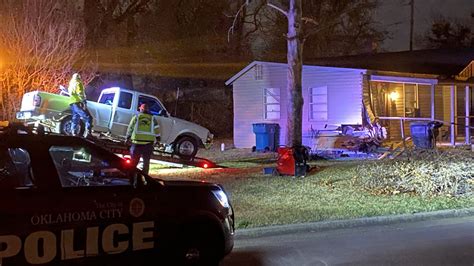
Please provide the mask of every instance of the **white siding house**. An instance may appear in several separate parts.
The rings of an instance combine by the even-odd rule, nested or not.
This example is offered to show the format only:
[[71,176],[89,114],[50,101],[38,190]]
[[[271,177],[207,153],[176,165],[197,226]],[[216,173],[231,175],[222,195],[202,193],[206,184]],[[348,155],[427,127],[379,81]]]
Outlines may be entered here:
[[[234,144],[236,148],[249,148],[255,146],[255,137],[253,130],[253,123],[276,123],[280,125],[279,144],[285,146],[287,113],[287,104],[288,98],[286,89],[287,77],[287,64],[255,61],[227,81],[226,85],[233,84],[234,118]],[[311,66],[304,65],[303,70],[303,96],[304,100],[303,113],[303,144],[312,147],[312,131],[328,127],[334,128],[342,124],[362,124],[362,112],[363,78],[367,71],[363,69]]]
[[[333,130],[344,125],[362,125],[379,121],[388,131],[388,138],[397,141],[406,140],[410,135],[410,124],[415,121],[437,121],[445,124],[441,129],[440,140],[445,141],[448,135],[451,146],[461,141],[466,144],[473,142],[471,138],[474,133],[474,115],[474,50],[470,49],[435,49],[417,51],[375,54],[322,59],[312,62],[316,65],[304,65],[302,76],[302,92],[304,101],[302,121],[302,144],[314,148],[314,137],[317,130],[328,129]],[[234,144],[236,148],[249,148],[255,146],[256,139],[253,129],[253,123],[276,123],[280,126],[279,145],[285,145],[287,118],[287,63],[280,63],[254,61],[227,81],[226,85],[233,85],[234,115]]]

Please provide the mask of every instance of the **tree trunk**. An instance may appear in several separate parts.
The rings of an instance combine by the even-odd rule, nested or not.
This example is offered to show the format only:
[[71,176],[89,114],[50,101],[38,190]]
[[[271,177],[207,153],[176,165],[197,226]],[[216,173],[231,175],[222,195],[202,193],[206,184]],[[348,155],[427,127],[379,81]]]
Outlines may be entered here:
[[287,52],[288,68],[287,86],[288,98],[288,116],[286,144],[291,147],[302,145],[302,109],[303,105],[302,88],[302,65],[303,61],[302,56],[302,44],[300,39],[302,11],[302,0],[289,0],[288,21]]

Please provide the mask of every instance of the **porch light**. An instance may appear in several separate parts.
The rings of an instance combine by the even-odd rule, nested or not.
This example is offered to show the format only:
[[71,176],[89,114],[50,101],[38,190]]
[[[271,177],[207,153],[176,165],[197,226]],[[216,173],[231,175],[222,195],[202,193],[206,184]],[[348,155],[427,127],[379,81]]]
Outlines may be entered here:
[[390,100],[392,101],[396,101],[399,97],[399,93],[396,91],[394,91],[390,93],[389,96]]

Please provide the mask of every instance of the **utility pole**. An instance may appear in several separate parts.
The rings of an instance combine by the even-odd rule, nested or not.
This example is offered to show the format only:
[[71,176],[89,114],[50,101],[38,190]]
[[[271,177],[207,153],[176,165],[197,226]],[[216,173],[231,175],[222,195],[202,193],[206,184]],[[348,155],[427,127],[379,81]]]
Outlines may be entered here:
[[411,11],[410,28],[410,45],[409,50],[412,51],[413,51],[413,44],[414,26],[414,10],[415,0],[410,0]]

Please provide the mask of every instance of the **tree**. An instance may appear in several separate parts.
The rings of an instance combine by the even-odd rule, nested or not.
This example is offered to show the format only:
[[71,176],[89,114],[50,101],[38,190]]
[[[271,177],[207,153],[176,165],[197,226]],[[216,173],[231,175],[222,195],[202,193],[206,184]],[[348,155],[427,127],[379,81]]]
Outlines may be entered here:
[[[148,11],[150,3],[160,1],[158,0],[84,0],[84,18],[87,29],[87,34],[86,38],[87,42],[87,47],[100,48],[106,48],[113,44],[120,43],[125,39],[125,43],[129,45],[133,42],[134,37],[137,33],[135,28],[137,15]],[[125,30],[121,30],[120,26],[125,26]],[[124,34],[126,38],[121,38]],[[123,32],[122,36],[119,35]]]
[[60,2],[49,0],[27,0],[18,2],[7,0],[0,0],[0,16],[2,23],[0,23],[0,57],[0,110],[0,119],[14,119],[15,113],[19,108],[23,94],[34,89],[46,91],[56,91],[59,84],[67,84],[73,72],[80,71],[87,84],[95,70],[86,65],[86,54],[83,49],[85,41],[85,34],[82,20],[74,1]]
[[[150,10],[150,5],[159,3],[161,0],[84,0],[84,5],[83,14],[86,30],[86,48],[91,51],[94,51],[98,56],[100,63],[100,70],[101,74],[100,78],[92,82],[93,87],[100,86],[102,82],[108,83],[112,80],[115,85],[125,86],[129,88],[133,89],[133,70],[132,65],[136,58],[136,51],[135,46],[139,28],[137,22],[139,15],[144,14]],[[98,92],[94,90],[94,95]]]
[[451,21],[442,16],[434,20],[432,24],[431,28],[425,35],[422,41],[423,46],[427,48],[455,48],[470,47],[474,47],[474,35],[473,28],[466,23],[464,23],[457,21]]
[[[323,36],[322,32],[327,31],[327,35],[334,34],[340,38],[335,40],[344,41],[348,44],[354,45],[354,41],[366,38],[375,40],[382,37],[384,33],[379,33],[369,27],[372,25],[372,20],[364,18],[369,14],[365,10],[370,10],[374,8],[377,2],[376,0],[361,0],[357,1],[343,0],[293,0],[281,1],[287,4],[287,10],[280,6],[267,0],[260,0],[255,10],[264,10],[264,7],[268,7],[283,15],[287,24],[287,32],[286,36],[288,72],[287,77],[288,107],[287,112],[288,114],[286,144],[290,146],[300,146],[302,143],[302,109],[303,105],[302,86],[303,46],[308,39],[313,36]],[[267,22],[279,20],[275,16],[264,16]],[[231,30],[235,24],[242,8],[240,8],[235,17]],[[307,13],[303,12],[303,4],[310,6]],[[263,25],[261,19],[260,22],[255,22],[255,32],[259,25]],[[350,29],[359,28],[360,30],[353,33]],[[248,6],[251,2],[247,0],[243,5]],[[348,34],[352,34],[353,38],[346,39]],[[346,49],[352,46],[345,46]],[[258,16],[254,14],[254,19]]]
[[304,58],[312,58],[347,55],[375,52],[377,51],[380,43],[385,39],[387,32],[376,29],[373,13],[376,9],[378,5],[378,0],[303,0],[303,17],[308,18],[305,21],[304,44],[305,48]]

